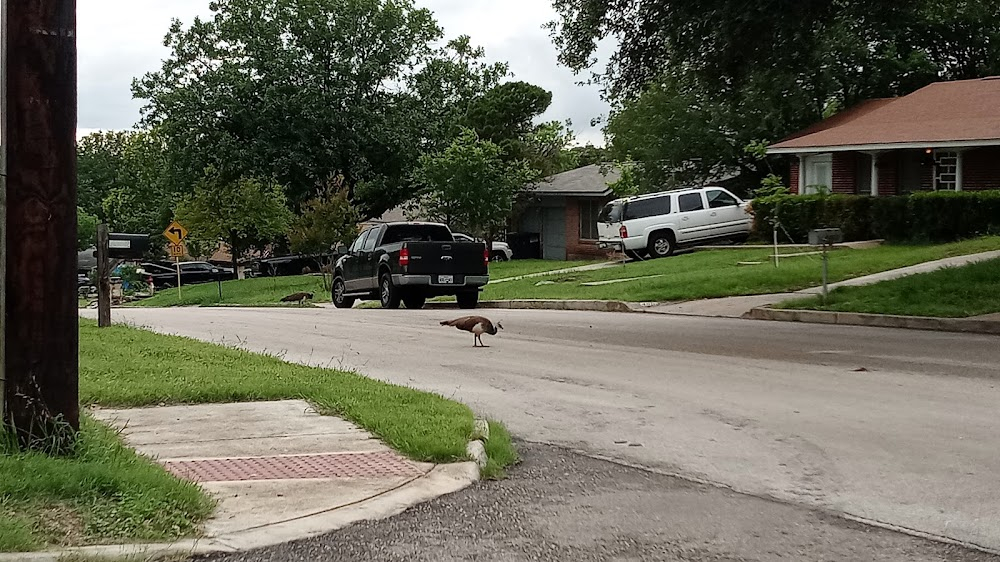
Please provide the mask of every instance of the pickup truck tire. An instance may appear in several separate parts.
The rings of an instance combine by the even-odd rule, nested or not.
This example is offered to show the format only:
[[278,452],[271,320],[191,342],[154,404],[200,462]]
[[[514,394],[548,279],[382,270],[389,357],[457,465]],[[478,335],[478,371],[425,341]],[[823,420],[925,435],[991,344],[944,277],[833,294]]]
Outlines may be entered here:
[[388,273],[384,273],[380,276],[379,285],[379,298],[382,308],[387,309],[398,309],[401,302],[401,295],[399,289],[394,286],[391,277]]
[[456,295],[457,302],[460,309],[474,309],[478,306],[479,295],[479,291],[464,291],[466,292],[461,292]]
[[503,252],[492,252],[491,261],[496,262],[504,262],[508,261],[507,255]]
[[424,295],[416,294],[405,295],[402,299],[404,304],[407,309],[414,309],[414,310],[423,308],[426,302],[426,298]]
[[354,307],[356,298],[345,296],[346,290],[346,286],[344,280],[338,277],[334,279],[332,291],[332,300],[335,307],[345,309]]
[[656,258],[670,257],[676,249],[676,243],[671,232],[657,232],[650,236],[648,247],[648,252],[651,257]]

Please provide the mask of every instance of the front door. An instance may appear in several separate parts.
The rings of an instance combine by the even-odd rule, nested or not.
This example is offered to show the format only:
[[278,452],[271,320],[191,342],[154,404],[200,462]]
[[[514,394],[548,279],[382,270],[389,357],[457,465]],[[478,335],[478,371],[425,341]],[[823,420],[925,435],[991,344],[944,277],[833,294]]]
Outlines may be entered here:
[[361,253],[361,249],[372,231],[372,228],[364,232],[355,240],[341,264],[344,278],[346,291],[350,293],[359,291],[361,274],[360,260],[362,260]]
[[543,259],[552,260],[566,260],[567,256],[566,243],[566,217],[564,208],[547,207],[543,209],[542,220],[542,255]]
[[714,228],[710,231],[713,236],[723,236],[741,234],[746,234],[750,219],[737,198],[727,191],[720,189],[708,189],[706,193],[711,218]]

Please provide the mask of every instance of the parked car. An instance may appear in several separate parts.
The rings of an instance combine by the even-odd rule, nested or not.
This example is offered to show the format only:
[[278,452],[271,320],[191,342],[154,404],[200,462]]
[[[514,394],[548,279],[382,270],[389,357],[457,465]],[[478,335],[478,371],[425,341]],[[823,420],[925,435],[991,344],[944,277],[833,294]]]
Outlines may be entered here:
[[[229,280],[237,278],[234,271],[230,268],[216,266],[207,262],[180,262],[180,285],[190,285],[209,282],[214,282],[218,279]],[[167,266],[150,262],[141,263],[141,268],[151,278],[156,289],[176,287],[178,283],[176,265]]]
[[[513,252],[508,244],[504,242],[494,241],[492,243],[491,260],[495,262],[510,261],[513,257]],[[466,234],[460,233],[453,233],[454,238],[458,241],[478,242],[486,244],[484,240],[474,238]]]
[[324,264],[334,263],[340,256],[339,252],[322,255],[294,255],[260,259],[256,264],[256,272],[258,276],[265,277],[294,276],[302,274],[307,267],[313,272],[319,272]]
[[334,272],[332,299],[337,308],[351,308],[357,299],[379,300],[383,308],[398,308],[401,301],[408,308],[422,308],[427,298],[438,296],[456,296],[460,308],[471,309],[477,307],[480,289],[488,283],[490,254],[483,243],[456,240],[449,228],[444,224],[399,222],[382,224],[365,230],[353,243],[346,254],[337,261]]
[[747,209],[748,204],[720,186],[663,192],[615,200],[607,204],[600,213],[598,219],[599,246],[605,248],[621,248],[633,258],[671,256],[678,248],[720,240],[744,240],[748,238],[752,227],[752,218]]

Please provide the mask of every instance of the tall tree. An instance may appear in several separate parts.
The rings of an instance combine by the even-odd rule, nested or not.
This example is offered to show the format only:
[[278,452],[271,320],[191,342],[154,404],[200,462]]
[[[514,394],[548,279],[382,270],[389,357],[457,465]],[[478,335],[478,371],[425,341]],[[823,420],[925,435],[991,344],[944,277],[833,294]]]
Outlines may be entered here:
[[336,243],[347,243],[357,235],[357,226],[361,219],[359,212],[350,202],[347,188],[341,175],[329,181],[326,187],[316,196],[303,204],[301,215],[292,222],[288,235],[292,251],[307,254],[324,254],[329,252]]
[[443,35],[429,10],[416,8],[412,0],[216,0],[210,20],[197,19],[188,27],[175,20],[165,41],[171,52],[161,69],[133,82],[135,96],[146,101],[142,122],[160,129],[167,143],[172,167],[182,172],[181,183],[193,184],[207,165],[239,175],[275,178],[286,187],[291,206],[298,207],[329,177],[343,173],[357,204],[371,217],[408,198],[408,176],[422,151],[444,147],[442,137],[452,133],[456,112],[464,112],[461,102],[486,90],[508,72],[505,65],[484,65],[481,52],[462,37],[438,49],[435,44]]
[[542,88],[525,82],[517,81],[501,84],[491,89],[470,103],[465,121],[465,126],[475,131],[480,138],[490,141],[502,147],[508,159],[514,160],[528,157],[529,150],[525,143],[528,136],[535,130],[534,119],[546,111],[552,102],[552,94]]
[[508,160],[502,147],[488,140],[480,139],[474,130],[466,130],[443,152],[423,156],[415,175],[417,183],[423,187],[421,212],[427,216],[450,224],[482,237],[490,244],[504,228],[513,211],[517,197],[529,183],[537,180],[539,175],[526,160]]
[[192,238],[197,240],[221,242],[229,246],[234,271],[238,271],[238,261],[255,249],[260,250],[286,233],[292,218],[292,213],[288,210],[283,186],[275,182],[245,177],[233,177],[209,168],[195,186],[194,192],[181,203],[176,212],[176,218],[191,231]]
[[116,231],[155,235],[160,233],[170,220],[174,205],[183,193],[185,186],[171,180],[162,139],[153,131],[117,131],[93,133],[82,138],[78,144],[78,161],[79,205],[84,212],[96,216]]
[[[734,165],[759,173],[741,149],[754,139],[776,140],[819,119],[832,104],[847,107],[865,99],[906,94],[933,81],[976,77],[1000,73],[1000,5],[992,0],[917,0],[910,2],[871,2],[860,0],[776,0],[768,2],[737,0],[684,1],[680,0],[553,0],[559,18],[550,25],[562,62],[579,72],[591,68],[599,41],[612,36],[619,44],[606,67],[595,72],[616,113],[628,113],[623,122],[608,126],[613,146],[618,144],[618,135],[626,134],[626,145],[639,144],[641,135],[652,139],[658,129],[676,130],[679,135],[660,142],[703,144],[708,140],[716,149],[701,153],[703,168],[721,164]],[[640,163],[659,162],[661,166],[683,167],[694,152],[672,149]],[[686,137],[698,122],[710,121],[725,144],[716,145],[713,139]],[[648,129],[640,127],[644,118],[650,121]],[[655,123],[654,107],[662,117]]]

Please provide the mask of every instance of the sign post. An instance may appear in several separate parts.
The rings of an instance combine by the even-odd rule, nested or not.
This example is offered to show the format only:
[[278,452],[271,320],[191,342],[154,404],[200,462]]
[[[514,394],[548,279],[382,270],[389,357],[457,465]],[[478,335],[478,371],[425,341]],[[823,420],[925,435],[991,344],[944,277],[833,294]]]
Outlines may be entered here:
[[170,251],[170,255],[175,258],[175,264],[177,279],[178,299],[182,299],[180,260],[184,253],[183,241],[187,238],[188,230],[174,219],[162,234],[171,242]]
[[825,305],[828,297],[828,252],[829,248],[836,244],[843,242],[843,234],[841,229],[835,228],[811,230],[809,236],[809,244],[815,246],[822,246],[822,301]]

